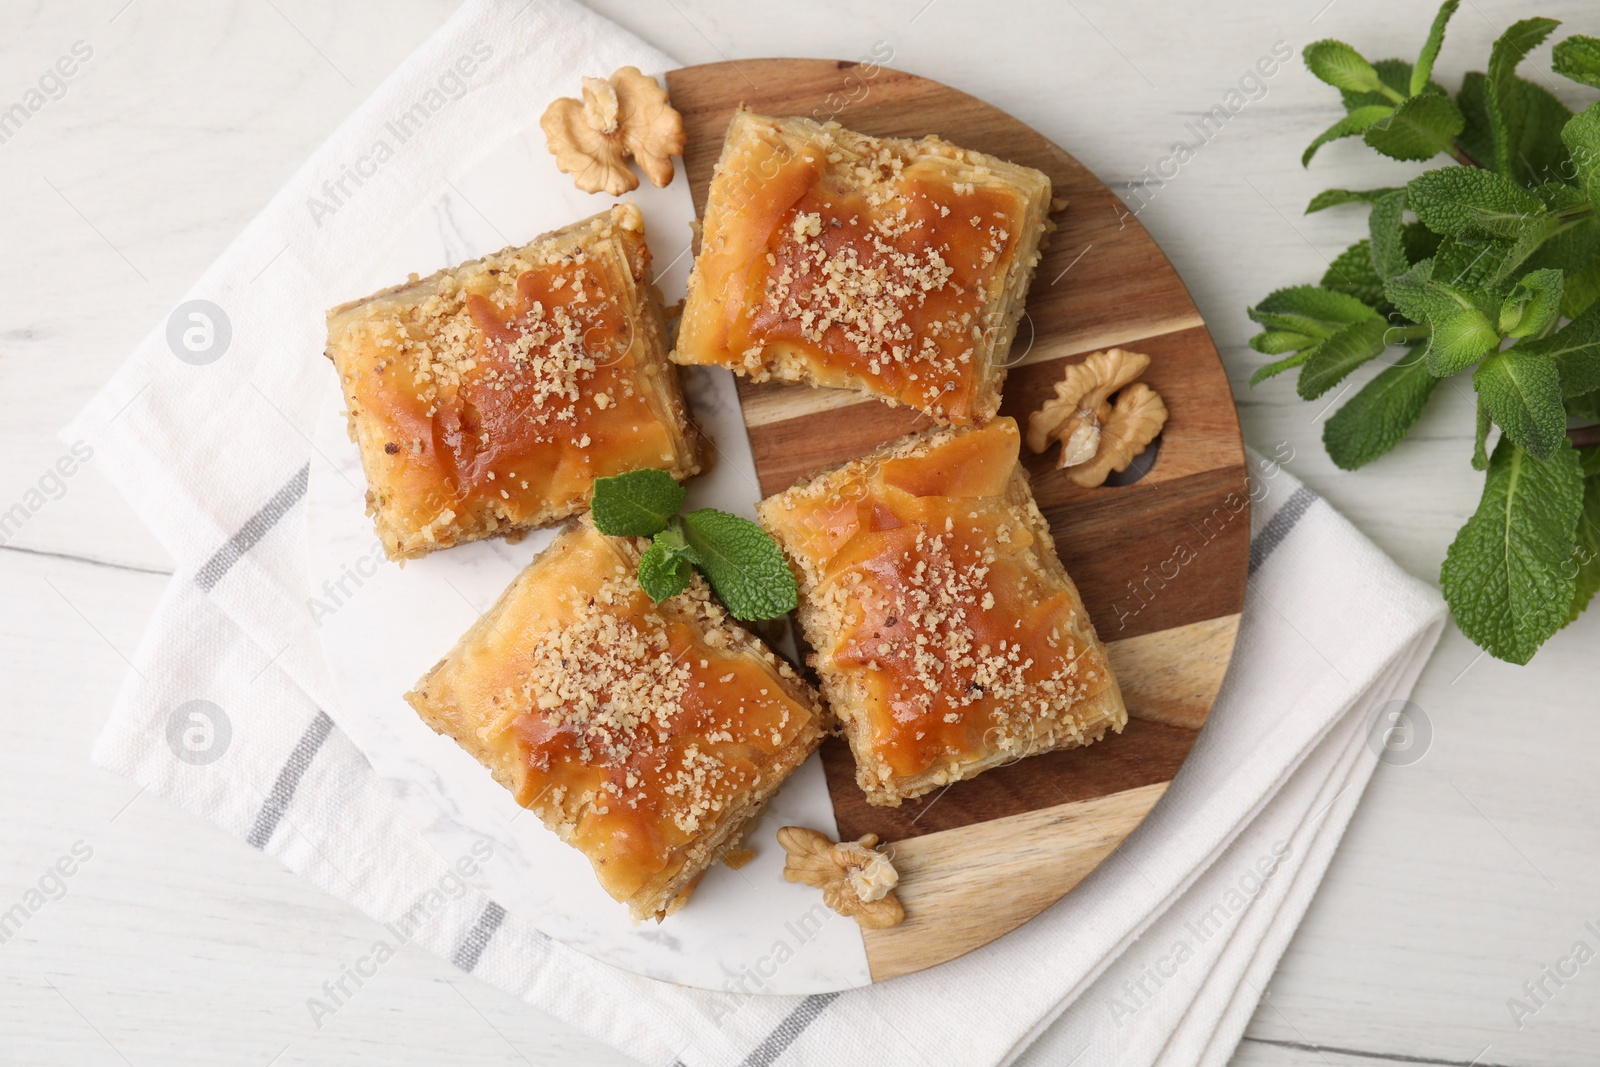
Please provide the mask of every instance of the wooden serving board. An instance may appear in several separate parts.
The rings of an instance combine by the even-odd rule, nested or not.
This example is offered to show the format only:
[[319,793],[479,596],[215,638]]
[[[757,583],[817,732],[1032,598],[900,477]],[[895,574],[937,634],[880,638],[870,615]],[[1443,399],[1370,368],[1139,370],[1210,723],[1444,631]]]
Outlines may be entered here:
[[[824,765],[841,835],[850,839],[872,831],[892,844],[907,920],[894,929],[864,932],[874,981],[925,969],[981,946],[1022,924],[1064,895],[1110,855],[1160,798],[1196,740],[1229,664],[1245,587],[1250,535],[1245,460],[1229,384],[1205,325],[1170,262],[1119,199],[1072,156],[1017,119],[965,93],[923,78],[864,63],[770,58],[673,70],[666,76],[673,104],[684,116],[688,138],[684,159],[699,214],[730,116],[741,103],[765,114],[830,118],[866,134],[918,137],[928,134],[1045,171],[1068,206],[1053,216],[1058,227],[1035,275],[1006,380],[1002,412],[1022,421],[1046,399],[1066,364],[1104,347],[1121,346],[1152,356],[1145,380],[1162,395],[1171,413],[1152,466],[1133,483],[1082,490],[1054,469],[1055,455],[1024,453],[1039,506],[1052,526],[1060,554],[1110,652],[1131,716],[1126,730],[1085,749],[1032,757],[893,809],[870,807],[855,784],[853,759],[842,740],[824,746]],[[926,416],[843,392],[739,379],[739,392],[762,492],[777,493],[814,471],[848,460],[929,424]]]

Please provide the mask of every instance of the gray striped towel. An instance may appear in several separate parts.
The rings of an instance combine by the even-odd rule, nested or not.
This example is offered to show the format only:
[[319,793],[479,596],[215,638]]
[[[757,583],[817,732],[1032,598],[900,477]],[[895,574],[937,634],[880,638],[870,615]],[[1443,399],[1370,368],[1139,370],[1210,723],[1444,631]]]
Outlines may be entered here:
[[[693,990],[630,975],[559,944],[473,886],[482,855],[442,856],[428,845],[339,725],[340,710],[307,609],[306,492],[310,465],[325,464],[309,438],[326,384],[320,362],[322,310],[360,288],[394,221],[437,199],[457,168],[531,119],[527,103],[564,94],[584,74],[631,64],[650,71],[669,68],[668,58],[569,0],[531,4],[470,0],[298,172],[71,426],[179,563],[94,753],[96,760],[216,823],[386,925],[391,945],[413,943],[652,1065],[831,1063],[870,1040],[880,1063],[1214,1064],[1226,1061],[1302,913],[1384,748],[1379,739],[1431,649],[1444,619],[1437,591],[1405,574],[1275,461],[1253,455],[1250,588],[1233,667],[1198,746],[1160,805],[1115,856],[1056,906],[1002,941],[930,971],[852,992],[794,998]],[[448,98],[449,122],[429,122],[354,195],[328,207],[327,182],[371,146],[380,127],[476,54],[462,92]],[[213,326],[193,343],[176,343],[190,322]]]

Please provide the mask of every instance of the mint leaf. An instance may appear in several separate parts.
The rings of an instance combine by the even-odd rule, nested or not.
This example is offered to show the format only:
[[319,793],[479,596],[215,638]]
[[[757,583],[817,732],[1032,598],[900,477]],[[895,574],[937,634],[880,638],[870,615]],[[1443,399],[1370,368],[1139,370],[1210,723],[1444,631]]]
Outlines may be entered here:
[[1574,599],[1568,615],[1568,623],[1576,619],[1589,604],[1600,587],[1600,478],[1595,477],[1593,459],[1600,456],[1600,449],[1588,448],[1580,453],[1585,474],[1583,503],[1580,513],[1575,546],[1572,559],[1576,569]]
[[638,565],[638,581],[643,590],[657,603],[684,592],[691,584],[692,570],[682,538],[670,529],[657,534],[650,547],[643,554]]
[[1271,330],[1294,332],[1320,339],[1325,338],[1343,326],[1372,316],[1372,309],[1353,297],[1314,286],[1306,285],[1276,290],[1254,307],[1247,309],[1247,314],[1255,321]]
[[[1409,61],[1396,58],[1376,60],[1372,64],[1378,74],[1381,86],[1378,90],[1369,92],[1341,90],[1342,102],[1347,111],[1374,104],[1398,104],[1408,96],[1413,67]],[[1425,91],[1443,93],[1444,89],[1431,80]]]
[[1487,438],[1493,423],[1487,408],[1481,396],[1479,396],[1476,407],[1476,424],[1474,446],[1471,464],[1475,470],[1485,471],[1488,466],[1488,457],[1486,449]]
[[1366,92],[1381,91],[1383,84],[1376,69],[1351,46],[1337,40],[1325,39],[1306,45],[1302,53],[1303,61],[1313,75],[1328,84],[1345,91],[1354,92]]
[[617,475],[596,479],[591,504],[593,519],[600,532],[612,536],[653,536],[666,527],[668,520],[678,512],[687,494],[668,472],[658,469],[644,468]]
[[1463,113],[1465,125],[1457,140],[1461,148],[1475,161],[1485,166],[1493,165],[1494,145],[1488,112],[1486,96],[1486,76],[1481,72],[1474,71],[1463,75],[1461,87],[1456,97],[1458,106]]
[[[1567,398],[1565,402],[1569,417],[1585,419],[1591,421],[1600,421],[1600,391],[1593,391],[1576,396]],[[1586,456],[1592,449],[1587,449],[1583,452]]]
[[1441,377],[1447,377],[1471,366],[1500,343],[1501,338],[1487,317],[1475,308],[1469,308],[1435,321],[1426,358],[1430,371]]
[[693,559],[733,617],[746,621],[778,617],[796,608],[797,588],[793,574],[775,540],[753,521],[712,509],[701,509],[681,517],[682,534]]
[[[1339,91],[1346,114],[1305,149],[1304,165],[1329,141],[1358,134],[1379,153],[1407,161],[1447,155],[1462,165],[1425,173],[1401,189],[1328,189],[1311,199],[1306,214],[1350,204],[1369,204],[1367,235],[1332,261],[1318,286],[1281,290],[1249,312],[1263,328],[1249,343],[1269,361],[1254,371],[1251,382],[1298,369],[1298,391],[1308,399],[1324,395],[1393,342],[1415,347],[1402,364],[1384,368],[1327,422],[1323,440],[1334,462],[1350,470],[1370,462],[1403,439],[1443,377],[1476,368],[1472,466],[1486,472],[1484,500],[1453,546],[1441,574],[1463,630],[1498,656],[1525,662],[1554,628],[1600,593],[1600,495],[1591,504],[1587,476],[1600,494],[1600,447],[1576,479],[1571,477],[1568,419],[1600,420],[1600,103],[1578,117],[1541,83],[1519,76],[1520,63],[1559,25],[1554,19],[1523,19],[1496,40],[1486,73],[1467,73],[1453,94],[1434,81],[1434,70],[1459,0],[1435,0],[1436,15],[1414,64],[1398,59],[1368,61],[1347,43],[1321,40],[1303,51],[1307,67]],[[1561,41],[1551,57],[1557,72],[1600,89],[1600,35]],[[1595,509],[1593,551],[1577,540],[1575,507]],[[1340,297],[1370,310],[1329,305]],[[1570,577],[1572,590],[1550,590]]]
[[1465,119],[1458,106],[1446,95],[1428,92],[1407,99],[1390,114],[1367,127],[1363,135],[1365,142],[1375,150],[1393,159],[1415,161],[1429,159],[1438,154],[1452,151],[1455,139],[1464,129]]
[[1394,186],[1368,190],[1329,189],[1317,194],[1310,202],[1305,210],[1306,214],[1315,213],[1332,207],[1350,204],[1371,204],[1386,194],[1398,191]]
[[1459,5],[1459,0],[1445,0],[1438,11],[1413,71],[1409,84],[1409,95],[1414,96],[1422,92],[1427,85],[1444,37],[1447,24]]
[[1562,271],[1564,279],[1561,313],[1568,318],[1578,318],[1600,295],[1600,255],[1594,254],[1600,246],[1600,224],[1595,215],[1596,207],[1581,189],[1559,182],[1536,185],[1532,191],[1542,199],[1558,223],[1557,228],[1527,260],[1526,265],[1531,269],[1554,268]]
[[1344,327],[1321,343],[1308,358],[1298,379],[1297,390],[1301,398],[1309,400],[1322,395],[1357,368],[1385,351],[1388,323],[1381,317],[1371,312],[1370,317]]
[[1495,424],[1524,451],[1542,460],[1550,457],[1558,443],[1565,440],[1566,417],[1556,363],[1550,356],[1537,353],[1525,353],[1514,347],[1486,358],[1473,376],[1474,387]]
[[1546,215],[1544,202],[1501,175],[1475,168],[1451,166],[1423,173],[1407,185],[1407,204],[1430,230],[1443,235],[1454,235],[1475,227],[1503,237],[1520,232],[1530,218]]
[[1379,104],[1360,107],[1351,112],[1318,135],[1305,150],[1302,157],[1302,167],[1307,166],[1321,146],[1332,141],[1364,133],[1372,125],[1391,114],[1394,110],[1391,106]]
[[1521,232],[1512,235],[1512,241],[1489,280],[1490,286],[1500,286],[1563,227],[1564,223],[1558,215],[1545,214],[1531,218]]
[[1600,302],[1596,302],[1581,315],[1549,337],[1519,343],[1515,350],[1528,354],[1538,354],[1550,357],[1557,366],[1564,397],[1576,397],[1600,389]]
[[1593,87],[1600,88],[1600,39],[1581,35],[1574,35],[1558,43],[1552,51],[1552,65],[1555,72],[1568,78]]
[[[1360,339],[1344,333],[1352,324],[1371,321],[1382,327],[1383,321],[1370,306],[1347,294],[1315,286],[1299,286],[1275,291],[1247,312],[1251,318],[1267,329],[1250,340],[1252,347],[1267,354],[1274,355],[1298,349],[1286,358],[1259,368],[1252,376],[1251,385],[1312,360],[1325,344],[1339,338],[1339,353],[1321,362],[1319,374],[1335,374],[1338,366],[1353,357],[1347,347]],[[1339,378],[1358,362],[1338,373]]]
[[1469,366],[1500,343],[1500,335],[1476,302],[1471,291],[1433,278],[1436,260],[1424,260],[1408,271],[1389,280],[1385,289],[1387,297],[1406,316],[1431,328],[1431,335],[1426,357],[1429,368],[1438,376],[1445,377]]
[[1406,270],[1408,265],[1403,244],[1402,222],[1408,196],[1404,189],[1382,196],[1374,205],[1369,216],[1369,234],[1372,265],[1377,275],[1385,281]]
[[1330,457],[1341,469],[1354,470],[1376,459],[1395,447],[1420,415],[1439,379],[1432,375],[1420,357],[1414,355],[1408,362],[1386,368],[1358,392],[1328,420],[1324,427],[1323,440]]
[[1457,287],[1434,278],[1437,260],[1430,259],[1420,262],[1406,271],[1391,278],[1385,284],[1386,297],[1406,316],[1419,323],[1428,323],[1474,305],[1469,296]]
[[1409,222],[1402,226],[1402,243],[1408,263],[1419,263],[1422,259],[1434,257],[1445,238],[1435,233],[1419,222]]
[[1307,348],[1316,344],[1318,339],[1301,334],[1283,331],[1265,331],[1252,336],[1249,340],[1250,347],[1259,352],[1269,355],[1278,355]]
[[[1531,187],[1529,191],[1539,198],[1549,210],[1560,213],[1566,218],[1593,217],[1594,207],[1581,190],[1560,180],[1540,183]],[[1576,166],[1573,171],[1575,177],[1579,171]]]
[[1591,105],[1584,111],[1567,122],[1562,130],[1561,137],[1570,154],[1582,190],[1596,208],[1600,208],[1600,102]]
[[1512,163],[1510,177],[1521,184],[1529,186],[1561,178],[1572,173],[1572,161],[1561,139],[1561,131],[1574,113],[1542,85],[1519,78],[1516,81],[1522,116],[1520,137],[1514,143],[1511,159]]
[[1513,163],[1523,142],[1529,102],[1522,88],[1525,84],[1514,73],[1524,57],[1542,42],[1560,23],[1555,19],[1534,18],[1520,21],[1509,27],[1493,45],[1485,83],[1485,98],[1494,153],[1492,163],[1496,172],[1514,178]]
[[1249,384],[1253,387],[1261,382],[1305,363],[1315,351],[1316,343],[1282,359],[1271,362],[1257,369],[1250,377]]
[[1492,305],[1497,305],[1505,294],[1495,291],[1495,279],[1512,246],[1510,241],[1478,233],[1464,233],[1444,238],[1434,258],[1433,277],[1465,292],[1479,292],[1484,298],[1481,306],[1485,311]]
[[1541,269],[1524,275],[1502,305],[1498,323],[1499,332],[1507,336],[1525,338],[1540,334],[1559,317],[1564,283],[1562,271],[1553,269]]
[[1321,287],[1353,297],[1373,308],[1380,308],[1386,304],[1382,281],[1373,266],[1370,238],[1363,238],[1333,260],[1321,280]]
[[1495,656],[1513,663],[1526,663],[1545,640],[1565,623],[1576,595],[1576,579],[1570,567],[1583,495],[1583,481],[1576,453],[1564,439],[1549,459],[1542,461],[1522,451],[1508,438],[1502,438],[1492,455],[1479,507],[1452,542],[1441,570],[1441,586],[1458,624],[1468,637]]
[[[1564,317],[1573,318],[1580,316],[1600,298],[1600,256],[1595,256],[1584,269],[1577,271],[1564,270],[1564,287],[1561,312]],[[1600,244],[1600,226],[1591,222],[1585,225],[1594,229],[1593,241]],[[1548,262],[1545,258],[1537,258],[1533,263]]]

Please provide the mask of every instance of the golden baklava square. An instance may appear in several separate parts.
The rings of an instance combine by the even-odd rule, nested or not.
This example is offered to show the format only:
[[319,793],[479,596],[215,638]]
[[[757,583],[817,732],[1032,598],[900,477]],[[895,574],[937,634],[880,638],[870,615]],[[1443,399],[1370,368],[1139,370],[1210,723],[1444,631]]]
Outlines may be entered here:
[[824,695],[844,729],[857,763],[857,781],[871,803],[888,806],[1024,756],[1094,743],[1109,729],[1120,733],[1128,718],[1117,682],[1077,590],[1057,557],[1049,528],[1033,500],[1026,473],[1018,462],[1020,436],[1014,420],[1000,417],[979,428],[941,428],[914,435],[761,502],[759,521],[782,545],[799,582],[799,618]]
[[997,413],[1011,343],[1048,224],[1052,185],[1044,173],[929,137],[918,140],[870,137],[803,118],[769,118],[741,109],[734,116],[710,184],[701,239],[673,357],[677,363],[725,366],[756,380],[776,379],[849,389],[919,409],[944,422],[965,425]]
[[405,698],[432,728],[456,740],[561,838],[587,856],[602,887],[637,919],[661,918],[684,902],[703,872],[738,842],[750,820],[821,741],[832,722],[814,690],[755,636],[731,620],[697,574],[687,591],[656,604],[640,588],[635,572],[646,541],[601,535],[587,516],[573,521]]
[[698,472],[697,442],[684,409],[676,368],[667,360],[659,300],[651,281],[642,215],[633,204],[623,204],[516,248],[511,248],[339,307],[328,313],[328,354],[341,380],[351,438],[358,446],[368,486],[366,504],[391,559],[413,558],[463,542],[496,536],[513,536],[585,510],[596,478],[643,467],[664,468],[680,479]]

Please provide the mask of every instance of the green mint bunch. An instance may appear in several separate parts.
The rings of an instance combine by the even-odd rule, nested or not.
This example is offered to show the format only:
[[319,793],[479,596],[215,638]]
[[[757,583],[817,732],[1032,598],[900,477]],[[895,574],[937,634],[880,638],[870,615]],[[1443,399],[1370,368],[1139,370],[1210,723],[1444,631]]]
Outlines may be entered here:
[[645,592],[658,603],[689,588],[693,568],[699,569],[730,613],[737,619],[748,621],[775,618],[794,609],[798,599],[795,579],[774,539],[752,521],[712,508],[678,515],[687,493],[666,471],[643,469],[596,480],[592,501],[592,516],[597,528],[607,535],[653,538],[639,563],[638,580]]
[[[1346,114],[1305,149],[1304,165],[1328,142],[1357,135],[1383,156],[1413,162],[1444,157],[1444,164],[1400,186],[1322,192],[1306,212],[1357,206],[1367,211],[1367,234],[1334,260],[1318,284],[1278,289],[1248,311],[1263,329],[1249,343],[1272,359],[1253,374],[1252,384],[1297,369],[1297,392],[1308,401],[1325,395],[1359,367],[1392,351],[1384,367],[1327,419],[1323,442],[1335,464],[1352,471],[1386,454],[1405,436],[1442,380],[1469,371],[1478,406],[1471,467],[1486,472],[1481,502],[1449,549],[1440,574],[1444,592],[1461,631],[1500,659],[1525,664],[1545,640],[1584,610],[1600,587],[1600,448],[1600,427],[1578,425],[1600,417],[1600,102],[1576,115],[1543,86],[1518,75],[1519,63],[1560,25],[1545,17],[1517,21],[1493,44],[1486,71],[1467,73],[1454,96],[1433,79],[1434,65],[1459,0],[1445,0],[1414,63],[1395,58],[1370,62],[1348,44],[1327,39],[1305,47],[1304,59],[1312,74],[1340,91]],[[1553,71],[1586,86],[1600,88],[1600,38],[1573,35],[1554,46]]]

